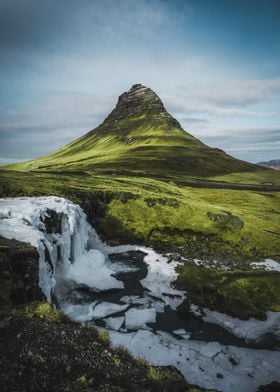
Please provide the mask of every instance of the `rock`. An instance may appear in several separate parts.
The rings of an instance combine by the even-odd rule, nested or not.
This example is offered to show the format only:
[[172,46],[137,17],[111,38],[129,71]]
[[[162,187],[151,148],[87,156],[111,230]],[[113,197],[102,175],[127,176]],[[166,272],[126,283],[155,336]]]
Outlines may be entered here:
[[19,305],[28,303],[35,300],[42,300],[44,297],[38,285],[38,278],[39,270],[38,259],[39,257],[36,249],[27,243],[20,242],[15,240],[11,240],[0,237],[0,308],[10,307],[14,305]]
[[258,392],[279,392],[280,390],[280,383],[278,382],[273,382],[269,384],[268,385],[260,386],[257,391]]

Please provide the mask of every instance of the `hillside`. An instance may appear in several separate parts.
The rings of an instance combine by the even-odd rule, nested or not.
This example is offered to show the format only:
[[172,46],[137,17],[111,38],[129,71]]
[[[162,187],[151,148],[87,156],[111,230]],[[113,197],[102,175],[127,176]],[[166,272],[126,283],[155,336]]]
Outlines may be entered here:
[[221,150],[209,147],[184,130],[176,119],[171,116],[165,109],[159,97],[150,89],[139,84],[135,84],[129,91],[121,95],[115,108],[99,126],[85,135],[62,148],[50,155],[27,162],[10,166],[7,168],[14,170],[88,171],[102,174],[137,175],[161,178],[193,176],[203,177],[236,173],[261,171],[260,167],[236,159],[228,155]]

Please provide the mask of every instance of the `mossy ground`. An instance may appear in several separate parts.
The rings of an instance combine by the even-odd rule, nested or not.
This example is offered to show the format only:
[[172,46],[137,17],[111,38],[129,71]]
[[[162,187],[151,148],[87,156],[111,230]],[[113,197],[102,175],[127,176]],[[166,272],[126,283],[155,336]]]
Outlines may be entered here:
[[152,368],[147,362],[133,358],[127,351],[121,348],[111,349],[108,339],[104,339],[105,333],[99,332],[94,328],[89,328],[69,322],[66,318],[48,304],[43,302],[36,302],[13,310],[7,322],[0,324],[0,364],[1,368],[0,389],[4,392],[27,391],[67,391],[112,392],[171,392],[203,391],[204,390],[187,384],[183,376],[174,368]]
[[[245,270],[249,268],[249,261],[257,261],[269,256],[280,261],[280,230],[279,226],[280,208],[280,192],[224,189],[200,188],[178,185],[174,182],[148,178],[121,176],[102,176],[89,173],[28,173],[3,171],[0,176],[1,192],[0,197],[11,196],[27,196],[56,195],[65,197],[80,204],[84,209],[90,221],[104,240],[112,244],[131,243],[150,245],[161,251],[177,253],[189,259],[195,258],[217,260],[233,270]],[[279,310],[277,303],[277,280],[279,283],[279,274],[272,275],[268,272],[262,272],[261,277],[253,276],[236,279],[229,285],[221,285],[223,273],[214,271],[210,277],[212,289],[211,296],[197,292],[195,286],[193,293],[194,302],[243,317],[255,316],[264,317],[265,310]],[[194,285],[205,284],[205,291],[209,289],[203,268],[198,268],[192,277]],[[238,309],[238,303],[243,305]],[[188,290],[187,283],[184,288]],[[236,298],[236,303],[231,297]],[[261,300],[261,294],[265,300]]]
[[2,171],[0,175],[0,197],[11,196],[25,196],[56,195],[65,197],[80,204],[86,212],[89,219],[105,240],[116,243],[123,242],[145,243],[146,245],[161,246],[165,245],[174,247],[183,246],[190,256],[202,257],[230,255],[232,258],[237,257],[249,258],[255,261],[265,257],[280,258],[280,231],[279,227],[280,207],[280,192],[274,192],[203,188],[195,188],[187,186],[179,186],[175,183],[140,177],[99,176],[88,173],[80,174],[29,173]]
[[280,281],[279,272],[274,271],[254,270],[219,271],[191,264],[178,266],[179,277],[177,283],[178,287],[187,291],[187,296],[192,303],[228,314],[243,319],[247,319],[251,317],[262,319],[266,318],[266,311],[270,310],[280,312]]

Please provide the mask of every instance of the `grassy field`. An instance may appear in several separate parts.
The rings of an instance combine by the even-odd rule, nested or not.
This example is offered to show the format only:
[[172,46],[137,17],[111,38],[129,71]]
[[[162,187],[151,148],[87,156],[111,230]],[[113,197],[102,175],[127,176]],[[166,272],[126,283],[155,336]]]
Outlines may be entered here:
[[183,266],[178,267],[179,277],[177,282],[177,286],[182,289],[187,290],[190,301],[195,304],[235,316],[245,320],[251,317],[262,319],[266,319],[265,312],[269,310],[280,312],[280,295],[279,272],[259,270],[231,271],[218,271],[200,266],[187,264]]
[[233,256],[256,259],[267,257],[280,258],[280,230],[279,226],[280,206],[280,192],[257,192],[241,190],[197,188],[178,186],[173,183],[139,177],[82,175],[13,172],[3,171],[0,176],[1,191],[1,197],[22,195],[29,196],[49,195],[51,194],[63,196],[81,204],[104,239],[110,242],[119,243],[136,242],[156,246],[181,246],[192,255],[203,257],[229,254]]

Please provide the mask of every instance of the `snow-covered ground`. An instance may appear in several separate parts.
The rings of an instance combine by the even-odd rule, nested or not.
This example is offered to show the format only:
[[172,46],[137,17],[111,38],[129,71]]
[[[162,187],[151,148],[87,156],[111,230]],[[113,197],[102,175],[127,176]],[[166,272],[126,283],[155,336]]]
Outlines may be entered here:
[[280,364],[280,352],[276,352],[264,350],[258,350],[222,345],[216,342],[208,342],[192,341],[187,338],[178,340],[170,334],[162,332],[155,333],[148,331],[141,330],[131,333],[123,333],[112,331],[110,333],[111,340],[114,346],[122,346],[128,349],[133,355],[144,358],[154,365],[172,365],[179,369],[185,376],[188,382],[210,389],[214,389],[225,392],[255,392],[259,385],[269,384],[273,381],[280,381],[279,362]]
[[[0,236],[30,243],[38,249],[40,270],[39,285],[50,302],[53,289],[61,286],[60,305],[64,313],[73,320],[83,322],[103,320],[109,332],[113,344],[125,346],[134,355],[144,357],[154,365],[172,365],[177,367],[186,377],[189,382],[208,388],[213,388],[226,392],[255,391],[259,385],[280,380],[278,368],[280,361],[280,351],[259,350],[223,345],[217,342],[192,341],[188,332],[182,328],[173,330],[172,334],[158,330],[153,331],[147,324],[155,322],[158,314],[164,312],[167,305],[174,309],[184,301],[185,293],[173,288],[172,284],[177,278],[176,267],[178,263],[156,253],[153,249],[130,245],[114,247],[109,247],[100,240],[95,231],[87,222],[86,216],[80,207],[62,198],[52,196],[33,198],[12,198],[0,199]],[[72,303],[71,299],[63,297],[67,291],[67,286],[86,287],[93,291],[100,292],[112,289],[122,290],[124,286],[123,282],[115,278],[116,273],[137,271],[137,268],[110,261],[110,254],[122,253],[139,250],[145,254],[144,260],[148,270],[146,277],[140,281],[143,288],[143,295],[122,295],[118,304],[100,298],[90,302]],[[258,340],[265,332],[271,332],[280,337],[280,313],[267,312],[267,321],[250,320],[244,321],[203,308],[205,321],[220,325],[237,336],[250,340]],[[48,215],[48,210],[55,211],[60,217],[60,228],[57,233],[49,233],[44,222]],[[268,259],[256,266],[279,270],[278,263]],[[194,314],[201,315],[200,310],[193,304],[191,308]],[[51,260],[45,257],[47,249]]]

